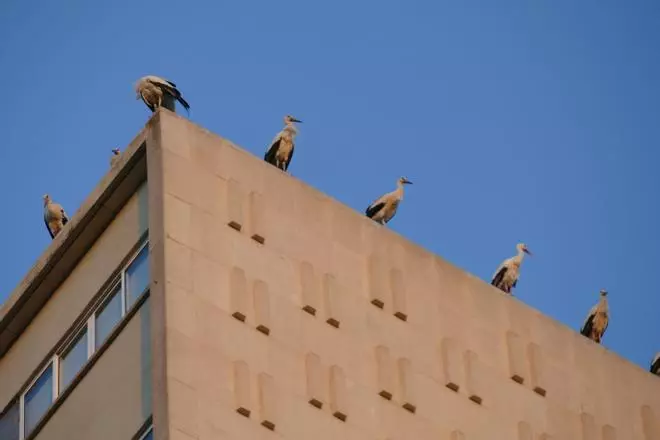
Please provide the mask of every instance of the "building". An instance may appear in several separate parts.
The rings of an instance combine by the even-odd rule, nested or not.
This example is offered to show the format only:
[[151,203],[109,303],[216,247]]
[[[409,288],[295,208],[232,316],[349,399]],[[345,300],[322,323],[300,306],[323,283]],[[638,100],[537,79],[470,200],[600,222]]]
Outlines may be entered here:
[[446,262],[220,138],[164,109],[156,113],[123,154],[120,164],[109,172],[0,310],[0,439],[5,440],[241,439],[506,440],[660,440],[660,379]]

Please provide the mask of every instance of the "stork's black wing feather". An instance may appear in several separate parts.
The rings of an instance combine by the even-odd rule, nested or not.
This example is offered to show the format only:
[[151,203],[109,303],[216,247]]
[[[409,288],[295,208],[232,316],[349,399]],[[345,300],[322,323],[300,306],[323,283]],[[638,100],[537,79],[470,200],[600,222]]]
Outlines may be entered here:
[[382,203],[374,204],[370,205],[366,210],[365,213],[367,217],[372,218],[377,213],[385,206],[385,202],[380,202]]
[[493,278],[490,284],[499,288],[499,286],[507,270],[507,266],[503,266],[497,273]]
[[584,324],[580,332],[583,335],[590,338],[593,327],[594,314],[591,314],[587,319]]
[[653,374],[660,375],[660,355],[651,365],[650,370]]
[[54,235],[50,229],[49,224],[48,226],[48,222],[46,218],[46,217],[44,217],[44,221],[46,228],[52,239],[54,239],[55,236]]
[[277,164],[275,159],[280,143],[280,139],[278,139],[278,140],[274,142],[266,152],[264,156],[264,160],[273,165]]
[[186,100],[182,97],[180,93],[179,94],[176,98],[181,105],[187,110],[185,111],[189,111],[190,107]]

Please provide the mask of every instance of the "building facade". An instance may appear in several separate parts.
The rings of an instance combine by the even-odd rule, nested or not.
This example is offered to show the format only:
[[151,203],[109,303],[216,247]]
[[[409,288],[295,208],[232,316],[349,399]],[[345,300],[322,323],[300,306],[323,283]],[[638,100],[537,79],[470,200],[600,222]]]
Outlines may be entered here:
[[660,379],[445,261],[220,138],[164,109],[154,115],[60,234],[55,239],[0,310],[0,440],[246,439],[501,440],[660,440]]

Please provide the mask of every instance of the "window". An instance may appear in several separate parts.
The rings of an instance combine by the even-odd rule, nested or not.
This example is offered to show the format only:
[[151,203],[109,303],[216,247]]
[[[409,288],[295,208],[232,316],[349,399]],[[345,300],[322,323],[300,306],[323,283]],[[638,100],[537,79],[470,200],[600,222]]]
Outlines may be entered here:
[[[43,371],[21,396],[13,406],[8,407],[4,414],[0,415],[0,440],[23,440],[30,434],[63,390],[67,388],[89,360],[107,340],[111,334],[132,309],[135,304],[148,290],[150,279],[148,246],[146,242],[139,249],[135,256],[121,271],[107,293],[89,313],[82,328],[78,328],[68,344],[54,354]],[[151,427],[141,439],[146,440],[154,440]]]
[[74,377],[81,369],[88,359],[88,335],[87,328],[84,328],[76,338],[67,350],[61,355],[59,371],[60,375],[60,387],[62,390],[66,388]]
[[133,305],[138,298],[142,295],[148,286],[150,276],[149,272],[148,247],[144,246],[137,256],[130,264],[125,273],[125,282],[126,300],[127,308]]
[[154,437],[153,432],[153,426],[151,427],[149,427],[147,431],[141,436],[139,440],[153,440]]
[[50,406],[56,393],[54,388],[55,384],[53,380],[53,364],[52,361],[23,396],[24,414],[24,436],[28,435],[41,419]]
[[4,414],[0,415],[0,439],[5,440],[19,440],[19,424],[20,418],[19,401],[15,401],[11,406],[9,406]]
[[94,348],[98,349],[105,341],[122,317],[122,305],[121,284],[118,284],[105,302],[101,306],[95,315],[95,343]]

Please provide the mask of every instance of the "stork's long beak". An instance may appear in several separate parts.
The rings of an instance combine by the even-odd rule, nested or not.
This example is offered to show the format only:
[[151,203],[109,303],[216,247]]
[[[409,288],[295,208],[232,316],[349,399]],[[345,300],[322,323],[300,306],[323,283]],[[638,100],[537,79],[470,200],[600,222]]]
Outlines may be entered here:
[[526,248],[524,248],[523,251],[529,255],[532,256],[532,253]]
[[295,118],[291,118],[292,122],[300,123],[304,122]]
[[413,182],[407,179],[404,179],[403,183],[408,184],[413,184]]

